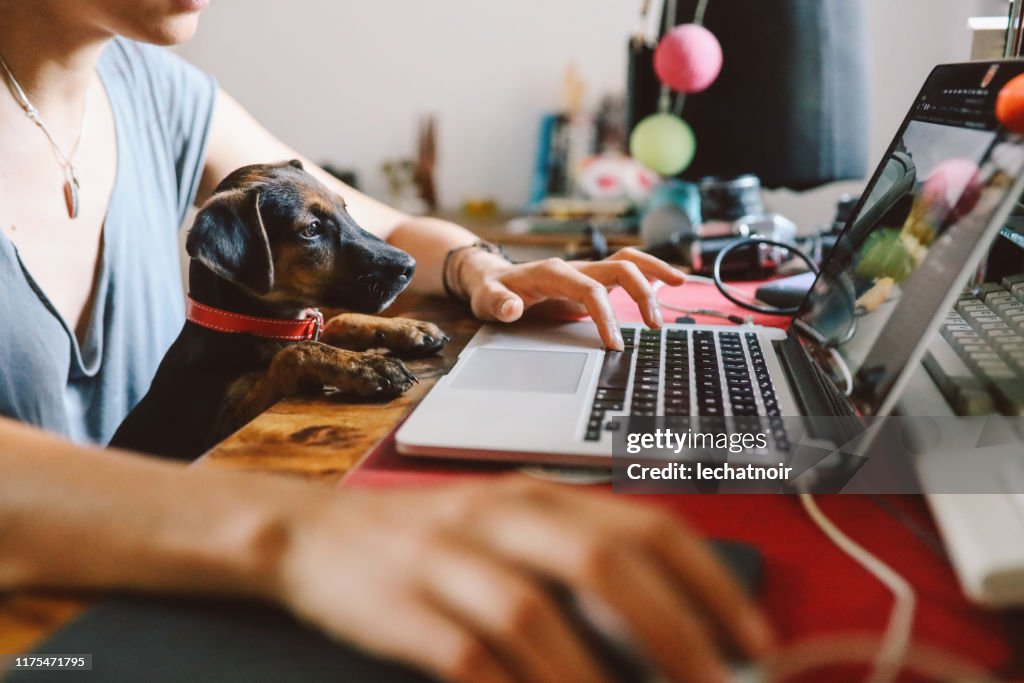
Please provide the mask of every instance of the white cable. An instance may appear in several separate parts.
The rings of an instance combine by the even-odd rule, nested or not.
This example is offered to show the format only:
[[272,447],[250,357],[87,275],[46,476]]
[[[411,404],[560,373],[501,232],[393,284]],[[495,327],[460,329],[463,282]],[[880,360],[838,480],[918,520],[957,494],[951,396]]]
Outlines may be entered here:
[[[843,532],[822,512],[811,494],[805,491],[799,493],[800,500],[809,517],[832,542],[888,588],[893,593],[894,601],[888,624],[877,652],[869,683],[888,683],[895,680],[902,667],[910,646],[916,602],[916,598],[912,587],[902,576],[877,557],[858,544]],[[853,380],[848,367],[835,349],[830,349],[845,381],[847,396],[852,392]],[[703,276],[688,275],[686,280],[715,285],[714,280]],[[690,312],[686,309],[664,302],[658,297],[658,305],[671,310]],[[664,283],[656,282],[653,287],[656,295]]]
[[[718,286],[714,279],[709,277],[696,275],[686,275],[685,277],[687,282],[691,282],[690,281],[713,286]],[[748,294],[742,290],[726,282],[721,282],[720,286],[738,298],[749,298]],[[752,303],[761,303],[757,300],[753,299]]]
[[839,369],[845,384],[844,393],[847,397],[852,395],[854,386],[853,378],[848,366],[845,361],[839,353],[834,347],[827,347],[835,364]]
[[873,669],[868,681],[872,683],[888,683],[894,680],[903,666],[911,641],[916,599],[911,585],[898,573],[845,534],[823,513],[810,493],[800,492],[799,498],[809,517],[832,542],[874,576],[893,593],[894,601],[889,620],[876,655]]
[[739,315],[726,313],[715,309],[701,308],[693,308],[681,307],[663,300],[656,295],[665,283],[658,281],[653,284],[653,289],[655,293],[656,303],[661,308],[685,314],[691,316],[699,315],[717,317],[726,319],[736,324],[754,325],[753,317],[748,314]]

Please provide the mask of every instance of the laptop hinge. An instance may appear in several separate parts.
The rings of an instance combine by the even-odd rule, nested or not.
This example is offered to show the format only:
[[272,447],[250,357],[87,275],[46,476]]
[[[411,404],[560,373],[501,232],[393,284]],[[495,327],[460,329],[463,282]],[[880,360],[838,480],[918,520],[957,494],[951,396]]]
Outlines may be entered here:
[[784,340],[774,342],[777,355],[782,365],[800,409],[802,415],[831,415],[830,404],[813,366],[813,362],[794,334],[790,332]]
[[[776,351],[803,416],[830,418],[822,420],[808,419],[808,430],[813,436],[837,443],[844,443],[864,428],[856,417],[848,398],[842,394],[814,363],[807,351],[800,342],[795,333],[791,330],[786,339],[775,343]],[[849,420],[837,420],[833,418],[849,418]]]

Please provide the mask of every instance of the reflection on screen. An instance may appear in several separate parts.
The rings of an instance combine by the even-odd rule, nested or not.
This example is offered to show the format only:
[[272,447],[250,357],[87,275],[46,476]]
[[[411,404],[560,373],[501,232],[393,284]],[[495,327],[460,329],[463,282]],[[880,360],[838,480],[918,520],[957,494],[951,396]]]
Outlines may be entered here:
[[[964,268],[995,214],[1005,201],[1024,165],[1024,148],[1019,137],[993,125],[983,127],[935,122],[934,110],[931,117],[913,117],[899,134],[857,214],[851,220],[798,315],[797,325],[814,341],[837,348],[854,378],[853,396],[859,410],[869,414],[876,411],[941,306],[956,275]],[[928,87],[916,106],[927,101]]]

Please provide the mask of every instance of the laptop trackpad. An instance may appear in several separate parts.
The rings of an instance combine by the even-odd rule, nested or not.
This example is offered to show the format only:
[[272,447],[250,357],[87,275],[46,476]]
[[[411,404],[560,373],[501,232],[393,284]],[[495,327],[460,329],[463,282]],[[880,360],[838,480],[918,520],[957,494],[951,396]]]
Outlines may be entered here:
[[459,371],[450,386],[454,389],[548,393],[575,394],[589,355],[583,352],[525,350],[477,348]]

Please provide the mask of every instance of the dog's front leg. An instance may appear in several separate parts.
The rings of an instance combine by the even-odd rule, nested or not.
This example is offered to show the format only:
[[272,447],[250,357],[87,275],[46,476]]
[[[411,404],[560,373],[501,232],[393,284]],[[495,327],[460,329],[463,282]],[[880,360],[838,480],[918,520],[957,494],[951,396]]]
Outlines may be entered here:
[[343,313],[329,319],[325,324],[321,341],[336,347],[360,351],[373,348],[385,348],[402,357],[418,357],[435,354],[449,341],[449,337],[437,326],[432,323],[405,318],[390,318],[354,313]]
[[371,398],[391,398],[407,391],[417,379],[400,360],[377,354],[348,351],[312,341],[303,341],[291,345],[277,352],[267,370],[242,376],[229,386],[217,420],[219,434],[224,437],[257,416],[280,400],[292,396],[321,390],[325,386],[336,387],[341,393]]

